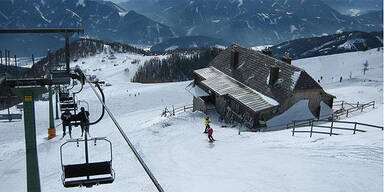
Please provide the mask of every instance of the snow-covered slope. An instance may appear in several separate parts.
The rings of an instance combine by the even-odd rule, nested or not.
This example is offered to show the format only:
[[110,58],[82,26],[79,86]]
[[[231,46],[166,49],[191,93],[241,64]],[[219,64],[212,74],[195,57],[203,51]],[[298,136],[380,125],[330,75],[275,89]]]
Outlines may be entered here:
[[[115,54],[116,59],[109,60],[110,55],[101,54],[95,57],[85,58],[74,63],[87,70],[88,75],[95,74],[100,79],[113,84],[105,88],[106,102],[127,134],[162,186],[167,191],[293,191],[383,191],[383,131],[372,128],[364,128],[368,132],[354,135],[350,132],[345,132],[339,136],[314,135],[311,139],[307,134],[298,134],[292,137],[289,130],[273,132],[243,132],[238,136],[238,127],[230,128],[222,128],[217,116],[211,113],[212,125],[216,143],[209,143],[203,131],[205,115],[199,112],[185,112],[172,117],[161,117],[160,115],[165,106],[183,106],[192,102],[192,96],[184,89],[190,82],[155,84],[140,84],[128,82],[137,65],[130,63],[135,59],[144,60],[149,58],[131,54]],[[359,52],[299,60],[292,63],[304,68],[315,78],[323,77],[322,86],[329,92],[344,100],[365,102],[375,100],[377,104],[375,109],[369,109],[362,113],[356,113],[346,120],[363,122],[383,126],[383,99],[383,68],[382,51],[371,50],[366,52]],[[100,123],[90,128],[91,136],[105,136],[113,142],[113,165],[117,178],[113,184],[92,187],[91,191],[156,191],[109,117],[105,117]],[[26,191],[26,176],[23,122],[0,122],[0,189],[10,191]],[[59,140],[61,133],[61,126],[57,128],[58,138],[47,141],[48,115],[48,102],[40,102],[36,103],[36,117],[40,173],[42,191],[83,191],[88,189],[81,188],[65,189],[61,183],[61,173],[59,147],[66,140]],[[80,95],[79,99],[87,100],[90,105],[91,119],[96,119],[101,110],[96,98],[90,88],[86,87]],[[81,154],[75,146],[69,152],[63,159],[81,162]],[[105,156],[105,149],[92,146],[92,158]],[[365,78],[360,68],[366,59],[370,65]],[[80,128],[73,128],[73,136],[80,136]],[[339,75],[343,75],[343,82],[338,82]],[[125,73],[125,68],[129,68],[129,74]],[[352,78],[347,77],[351,70]],[[61,121],[56,121],[57,126]]]

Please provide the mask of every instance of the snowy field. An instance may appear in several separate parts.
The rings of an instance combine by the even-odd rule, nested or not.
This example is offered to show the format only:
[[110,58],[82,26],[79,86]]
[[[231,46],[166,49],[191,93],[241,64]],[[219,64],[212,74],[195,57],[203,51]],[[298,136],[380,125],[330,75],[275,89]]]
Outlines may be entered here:
[[[185,112],[172,117],[160,117],[162,110],[173,105],[177,107],[192,103],[192,96],[184,89],[190,82],[155,84],[141,84],[129,82],[137,68],[150,58],[134,54],[115,54],[116,59],[109,59],[111,55],[101,54],[90,58],[80,59],[73,64],[87,70],[87,74],[94,75],[112,85],[104,88],[107,104],[165,191],[186,191],[191,192],[210,191],[265,191],[274,192],[282,191],[303,192],[307,191],[330,192],[348,191],[349,192],[359,191],[383,192],[383,131],[373,128],[362,128],[368,132],[362,133],[343,132],[340,136],[314,135],[311,139],[307,133],[292,135],[289,130],[270,132],[243,132],[238,136],[238,127],[230,128],[222,128],[216,114],[210,114],[216,143],[209,143],[203,131],[205,115],[199,112]],[[376,101],[376,109],[366,109],[363,113],[354,113],[349,117],[342,120],[355,121],[383,126],[383,51],[370,50],[366,52],[359,52],[297,60],[293,64],[302,67],[317,80],[323,75],[321,85],[339,100],[364,103],[371,101]],[[100,123],[91,127],[90,131],[91,137],[106,136],[113,144],[113,167],[116,173],[116,178],[113,184],[95,186],[91,189],[81,188],[66,189],[62,186],[59,147],[66,139],[60,140],[62,133],[59,119],[56,121],[58,138],[47,141],[48,115],[48,102],[38,101],[36,105],[36,117],[40,174],[42,191],[130,191],[147,192],[156,190],[120,134],[107,115]],[[10,122],[1,121],[0,128],[0,191],[26,191],[26,172],[23,121]],[[88,102],[92,120],[97,119],[101,108],[91,89],[87,85],[78,98]],[[71,146],[64,159],[68,161],[82,163],[82,154],[76,146]],[[109,155],[106,149],[99,145],[91,145],[91,159],[102,158]],[[73,127],[73,137],[80,137],[80,128]],[[363,64],[368,61],[368,71],[363,75]],[[343,76],[343,82],[339,82],[339,76]],[[141,61],[134,64],[135,58]]]

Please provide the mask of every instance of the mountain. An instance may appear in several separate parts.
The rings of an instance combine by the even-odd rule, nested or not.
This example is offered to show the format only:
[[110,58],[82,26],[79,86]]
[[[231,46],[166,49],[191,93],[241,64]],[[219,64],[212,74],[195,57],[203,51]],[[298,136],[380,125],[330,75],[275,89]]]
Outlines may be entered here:
[[[84,36],[107,41],[117,41],[122,43],[143,44],[151,44],[159,43],[166,39],[174,37],[174,34],[168,26],[158,23],[144,16],[133,11],[128,12],[119,6],[111,2],[104,1],[80,0],[51,0],[47,1],[41,0],[6,0],[0,2],[0,24],[1,28],[71,28],[75,27],[84,28],[85,32]],[[36,55],[46,54],[46,48],[55,49],[63,47],[64,43],[59,41],[62,37],[58,34],[52,35],[38,35],[1,35],[0,39],[2,43],[0,49],[6,48],[18,54],[34,53]],[[27,48],[20,52],[20,47]]]
[[282,43],[271,47],[271,50],[275,58],[281,58],[287,52],[292,59],[298,59],[311,57],[341,53],[359,51],[363,51],[369,49],[381,47],[383,46],[383,32],[371,32],[371,33],[355,31],[356,32],[348,32],[320,37],[306,38],[294,40]]
[[382,11],[383,9],[383,1],[379,0],[323,0],[323,2],[324,2],[336,10],[343,14],[354,15],[359,15],[364,14],[368,12],[378,10]]
[[151,47],[151,51],[164,51],[176,49],[194,49],[204,47],[225,47],[229,45],[230,45],[230,43],[226,41],[220,39],[202,36],[183,36],[185,37],[173,38],[168,40],[161,43],[155,45]]
[[382,29],[382,21],[376,19],[374,22],[363,20],[350,16],[341,14],[320,0],[208,0],[146,0],[146,6],[136,6],[135,2],[139,2],[142,0],[130,0],[130,2],[119,4],[127,10],[135,10],[149,17],[172,27],[179,36],[193,36],[200,35],[213,37],[230,41],[235,41],[246,46],[250,46],[281,43],[280,42],[301,38],[319,36],[325,34],[332,34],[338,31],[376,31]]

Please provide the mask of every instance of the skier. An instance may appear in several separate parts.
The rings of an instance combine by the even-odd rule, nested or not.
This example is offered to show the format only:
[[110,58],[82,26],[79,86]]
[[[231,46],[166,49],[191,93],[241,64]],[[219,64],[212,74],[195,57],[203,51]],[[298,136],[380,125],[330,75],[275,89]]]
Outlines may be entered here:
[[84,107],[81,107],[81,111],[77,114],[77,118],[80,122],[80,124],[82,132],[81,137],[82,137],[84,132],[85,130],[87,135],[87,132],[89,136],[89,112],[87,111],[85,111]]
[[207,132],[208,134],[209,143],[210,142],[212,142],[216,140],[212,137],[213,131],[213,130],[210,126]]
[[207,132],[210,127],[209,122],[210,124],[209,116],[207,116],[205,122],[205,129],[204,133],[208,133]]
[[68,126],[70,138],[72,138],[71,133],[72,129],[70,119],[72,116],[72,114],[68,111],[70,110],[65,110],[65,111],[61,116],[62,123],[63,127],[63,136],[62,136],[63,138],[66,134],[66,127]]

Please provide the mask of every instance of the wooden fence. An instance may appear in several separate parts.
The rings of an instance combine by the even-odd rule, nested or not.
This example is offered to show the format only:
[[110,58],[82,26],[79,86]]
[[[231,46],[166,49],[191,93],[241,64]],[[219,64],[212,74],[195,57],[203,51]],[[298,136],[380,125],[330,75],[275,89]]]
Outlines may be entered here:
[[[363,104],[359,104],[359,102],[355,103],[349,103],[342,101],[343,102],[337,105],[340,105],[342,109],[335,111],[335,116],[338,117],[345,115],[348,117],[350,113],[358,111],[363,112],[363,110],[370,107],[375,108],[375,101],[373,101]],[[350,106],[350,108],[345,108],[346,104],[348,106]]]
[[161,116],[167,117],[168,116],[174,116],[178,113],[185,112],[188,110],[192,109],[193,107],[193,105],[192,104],[186,105],[181,107],[175,108],[173,104],[171,109],[167,109],[169,108],[167,107],[166,106],[162,113]]
[[[334,135],[339,135],[339,133],[334,133],[334,130],[348,130],[353,131],[353,135],[357,132],[366,132],[365,130],[359,129],[357,128],[363,126],[373,128],[377,128],[383,130],[383,127],[374,125],[356,122],[344,121],[339,121],[333,120],[329,121],[325,120],[316,120],[310,119],[312,120],[307,120],[295,121],[293,122],[292,135],[293,137],[295,133],[310,133],[311,138],[313,133],[323,134],[327,134],[331,136]],[[315,131],[312,129],[315,128],[329,129],[329,132]],[[310,126],[310,131],[306,130],[296,130],[297,128],[304,127],[302,126],[306,127]],[[348,127],[345,125],[353,125],[353,128]],[[326,125],[326,123],[330,123],[330,125]]]

